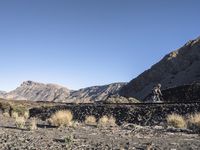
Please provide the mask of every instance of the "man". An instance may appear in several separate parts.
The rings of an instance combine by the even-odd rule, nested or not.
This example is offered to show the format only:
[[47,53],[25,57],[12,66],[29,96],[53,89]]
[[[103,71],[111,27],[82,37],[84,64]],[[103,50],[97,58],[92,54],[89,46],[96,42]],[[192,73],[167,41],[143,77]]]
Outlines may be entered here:
[[157,84],[157,85],[153,87],[152,92],[152,100],[153,102],[157,102],[161,101],[160,98],[162,95],[160,88],[161,90],[161,84]]

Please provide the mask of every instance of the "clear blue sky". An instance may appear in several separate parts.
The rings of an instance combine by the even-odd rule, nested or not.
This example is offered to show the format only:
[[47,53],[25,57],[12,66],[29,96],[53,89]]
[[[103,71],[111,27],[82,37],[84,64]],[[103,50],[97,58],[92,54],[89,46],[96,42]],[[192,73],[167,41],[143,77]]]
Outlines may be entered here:
[[1,68],[0,77],[0,90],[4,90],[8,91],[17,87],[22,81],[31,80],[47,83],[55,83],[63,85],[71,89],[77,89],[89,86],[106,84],[114,82],[127,82],[149,68],[166,54],[185,44],[188,40],[196,38],[200,35],[200,8],[200,0],[100,0],[4,0],[0,0],[0,64]]

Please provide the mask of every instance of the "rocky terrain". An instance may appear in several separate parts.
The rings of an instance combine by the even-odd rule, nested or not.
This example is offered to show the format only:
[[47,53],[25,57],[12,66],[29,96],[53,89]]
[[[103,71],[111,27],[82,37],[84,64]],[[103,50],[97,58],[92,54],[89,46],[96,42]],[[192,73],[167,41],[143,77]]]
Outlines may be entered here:
[[0,92],[0,96],[1,98],[19,100],[43,101],[60,102],[86,102],[103,101],[110,95],[115,94],[127,83],[115,83],[107,85],[101,86],[95,86],[82,89],[76,91],[67,89],[67,88],[58,85],[52,84],[46,84],[30,81],[24,81],[19,87],[12,91],[7,93],[3,92]]
[[163,59],[156,64],[151,67],[150,69],[145,71],[137,77],[131,81],[125,86],[120,90],[120,95],[127,97],[134,97],[141,100],[145,98],[150,92],[152,88],[155,84],[160,83],[162,84],[162,89],[166,89],[172,87],[180,86],[186,84],[191,84],[194,82],[200,82],[200,68],[199,70],[200,64],[200,37],[198,38],[190,41],[184,45],[184,46],[177,50],[172,52],[164,57]]
[[[17,127],[14,118],[5,115],[0,110],[0,150],[44,150],[42,149],[54,150],[58,149],[61,150],[75,149],[79,150],[94,149],[110,149],[117,150],[121,149],[128,150],[132,149],[139,150],[161,150],[166,149],[186,150],[190,149],[194,150],[198,150],[200,146],[199,140],[200,136],[199,132],[195,132],[194,130],[185,129],[179,128],[181,129],[174,128],[166,125],[165,118],[166,114],[176,112],[181,114],[199,112],[200,104],[177,105],[179,104],[171,105],[147,105],[143,104],[122,106],[118,105],[109,106],[105,105],[105,106],[90,104],[78,104],[68,105],[55,103],[51,106],[44,102],[25,102],[21,103],[22,101],[11,101],[8,103],[12,103],[12,106],[23,105],[26,107],[32,107],[30,110],[30,117],[35,116],[37,123],[37,129],[33,130],[29,130],[28,127],[31,121],[31,118],[27,119],[26,122],[25,127],[21,128]],[[63,127],[57,128],[54,126],[50,126],[46,120],[51,114],[57,110],[66,109],[70,109],[70,106],[73,113],[75,121],[74,125],[70,127]],[[112,113],[112,115],[116,117],[118,125],[106,126],[102,126],[88,125],[84,123],[84,117],[87,115],[96,115],[97,117],[103,115],[108,115],[108,113]],[[120,117],[123,122],[119,123]],[[6,103],[2,99],[1,103]],[[149,121],[150,124],[144,124]],[[158,120],[162,122],[158,124]]]
[[4,120],[0,122],[0,149],[3,150],[45,150],[43,149],[54,150],[58,149],[61,150],[75,149],[77,150],[96,149],[100,150],[103,149],[107,150],[111,149],[116,150],[122,149],[127,150],[131,149],[136,150],[148,150],[148,148],[159,150],[167,149],[186,150],[190,149],[194,150],[198,150],[200,146],[199,138],[199,134],[187,134],[183,132],[171,132],[164,128],[159,126],[151,127],[145,126],[147,127],[138,126],[130,127],[126,125],[120,127],[104,128],[99,128],[82,124],[77,125],[75,128],[61,128],[59,129],[51,127],[45,127],[45,122],[38,122],[38,129],[34,131],[30,131],[21,129],[15,127],[14,122],[12,118],[7,118],[1,115],[0,116],[0,120]]

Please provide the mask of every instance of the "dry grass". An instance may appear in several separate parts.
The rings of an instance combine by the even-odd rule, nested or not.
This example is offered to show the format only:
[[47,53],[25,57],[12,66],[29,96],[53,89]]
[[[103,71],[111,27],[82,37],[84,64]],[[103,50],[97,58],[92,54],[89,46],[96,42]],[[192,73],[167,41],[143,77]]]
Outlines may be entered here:
[[71,111],[67,110],[61,110],[59,111],[58,111],[49,118],[48,121],[51,125],[59,127],[66,126],[71,126],[72,124],[73,115],[72,115]]
[[10,108],[10,104],[5,102],[0,102],[0,109],[4,112],[2,113],[7,112],[9,112],[11,107]]
[[113,116],[107,117],[109,116],[104,116],[100,118],[98,122],[98,125],[101,126],[116,126],[116,120]]
[[6,117],[10,117],[10,116],[9,112],[3,112],[3,116]]
[[30,115],[29,112],[30,111],[25,111],[23,115],[25,119],[28,119]]
[[188,120],[188,128],[195,130],[198,129],[199,131],[200,127],[200,113],[196,113],[196,114],[191,115]]
[[16,127],[23,129],[25,125],[26,119],[23,117],[17,117],[15,120]]
[[18,113],[16,112],[12,112],[11,115],[11,117],[15,119],[19,117]]
[[29,130],[31,130],[32,131],[37,129],[37,123],[36,118],[32,118],[30,123],[29,126]]
[[85,124],[90,125],[96,125],[97,124],[95,116],[87,116],[85,119]]
[[29,118],[29,112],[28,108],[22,105],[17,105],[11,104],[12,112],[13,113],[14,112],[18,113],[19,116],[24,116],[26,119]]
[[168,115],[167,118],[167,123],[172,126],[176,128],[183,128],[187,127],[187,124],[183,116],[176,114],[170,114],[172,115]]

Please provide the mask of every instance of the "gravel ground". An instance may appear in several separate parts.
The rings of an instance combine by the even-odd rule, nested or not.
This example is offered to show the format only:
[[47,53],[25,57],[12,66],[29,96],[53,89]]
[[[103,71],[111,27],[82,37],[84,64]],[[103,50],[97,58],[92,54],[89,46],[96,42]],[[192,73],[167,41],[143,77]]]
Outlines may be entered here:
[[0,115],[0,150],[61,150],[74,149],[78,150],[101,149],[117,149],[121,150],[125,149],[142,150],[146,150],[148,147],[153,149],[164,150],[196,150],[200,149],[200,136],[197,134],[193,134],[185,132],[171,132],[159,126],[153,127],[144,127],[132,125],[124,125],[120,127],[105,128],[101,128],[93,126],[89,126],[81,124],[73,128],[61,128],[59,129],[47,126],[45,126],[45,122],[38,122],[38,129],[34,131],[23,130],[15,127],[13,119]]

